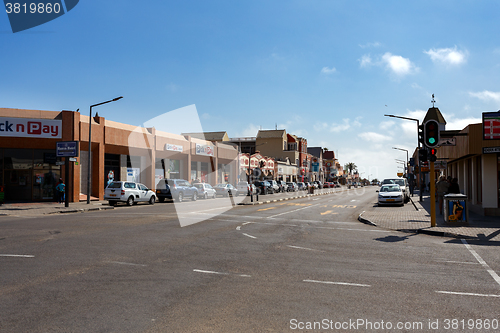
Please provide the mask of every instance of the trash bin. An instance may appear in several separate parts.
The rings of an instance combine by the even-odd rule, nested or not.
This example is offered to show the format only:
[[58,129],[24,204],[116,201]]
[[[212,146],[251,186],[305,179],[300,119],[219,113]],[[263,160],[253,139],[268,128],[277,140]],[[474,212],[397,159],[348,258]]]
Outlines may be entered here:
[[468,224],[468,214],[467,195],[461,194],[448,194],[444,196],[444,218],[446,222],[453,223],[459,223]]
[[309,192],[308,190],[309,194],[314,194],[314,186],[309,186]]

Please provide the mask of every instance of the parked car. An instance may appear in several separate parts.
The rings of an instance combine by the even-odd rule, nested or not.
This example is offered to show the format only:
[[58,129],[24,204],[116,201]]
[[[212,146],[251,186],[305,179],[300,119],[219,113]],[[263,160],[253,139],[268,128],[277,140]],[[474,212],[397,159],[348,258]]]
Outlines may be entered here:
[[159,201],[164,203],[165,199],[175,200],[181,203],[186,198],[190,198],[194,201],[196,201],[198,196],[198,189],[190,184],[187,180],[181,179],[161,179],[158,184],[156,188],[156,195]]
[[216,192],[216,195],[220,195],[225,197],[232,196],[239,196],[237,188],[230,184],[224,184],[220,183],[222,184],[217,184],[214,188]]
[[299,190],[298,187],[297,183],[293,182],[287,182],[288,187],[288,191],[295,192]]
[[271,193],[274,193],[274,190],[270,182],[266,181],[257,181],[256,180],[255,185],[259,191],[259,194],[263,194],[263,195]]
[[245,195],[255,194],[257,193],[257,189],[255,185],[253,184],[249,184],[248,182],[244,181],[240,182],[239,182],[236,187],[238,191],[238,193],[242,195],[245,193],[247,194]]
[[206,199],[211,198],[215,199],[216,197],[216,191],[210,184],[206,183],[196,183],[192,185],[198,189],[198,197],[200,197]]
[[332,188],[334,187],[333,183],[329,182],[325,182],[324,184],[323,182],[323,188]]
[[277,181],[277,183],[280,189],[280,192],[288,192],[288,186],[286,182],[282,181]]
[[279,192],[281,191],[280,187],[277,182],[278,181],[272,180],[270,181],[268,182],[270,182],[273,189],[273,193]]
[[154,204],[156,200],[155,193],[142,184],[133,182],[117,181],[112,182],[106,187],[104,195],[104,200],[108,200],[108,201],[111,206],[115,206],[119,202],[125,202],[129,207],[138,202],[149,202],[150,204]]
[[315,186],[316,184],[315,188],[323,189],[321,188],[323,188],[323,183],[321,181],[315,180],[317,181],[314,181]]
[[398,184],[401,188],[403,192],[404,196],[404,202],[406,203],[410,201],[410,197],[409,186],[406,178],[392,178],[390,179],[384,179],[382,183],[382,185],[389,184]]
[[297,184],[298,190],[307,190],[307,187],[305,183],[303,182],[298,182]]
[[386,204],[395,204],[404,205],[404,194],[400,185],[396,184],[387,184],[381,186],[380,190],[377,190],[378,194],[378,205],[380,206]]

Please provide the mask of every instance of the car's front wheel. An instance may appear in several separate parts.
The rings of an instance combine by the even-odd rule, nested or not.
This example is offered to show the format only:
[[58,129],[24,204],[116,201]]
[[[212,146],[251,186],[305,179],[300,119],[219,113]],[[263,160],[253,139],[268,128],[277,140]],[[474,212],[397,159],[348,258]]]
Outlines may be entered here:
[[152,205],[154,204],[156,200],[155,196],[151,196],[150,201],[149,199],[149,204]]
[[127,204],[128,206],[132,206],[134,204],[134,200],[133,196],[130,196],[127,200]]

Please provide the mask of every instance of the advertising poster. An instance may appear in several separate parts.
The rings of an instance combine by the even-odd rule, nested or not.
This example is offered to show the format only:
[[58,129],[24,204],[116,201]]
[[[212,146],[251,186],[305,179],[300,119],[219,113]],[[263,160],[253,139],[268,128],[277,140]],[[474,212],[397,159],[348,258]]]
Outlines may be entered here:
[[448,208],[448,220],[451,222],[466,222],[465,209],[465,204],[466,206],[465,200],[449,200],[447,210]]

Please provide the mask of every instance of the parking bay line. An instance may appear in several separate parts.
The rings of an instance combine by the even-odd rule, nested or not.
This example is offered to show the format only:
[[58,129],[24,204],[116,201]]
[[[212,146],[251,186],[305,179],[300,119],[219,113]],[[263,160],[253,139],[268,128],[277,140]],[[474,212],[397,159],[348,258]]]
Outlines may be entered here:
[[471,253],[476,259],[486,270],[493,278],[499,285],[500,283],[500,278],[496,272],[492,269],[490,267],[477,253],[466,241],[465,239],[461,239],[462,242],[465,246]]

